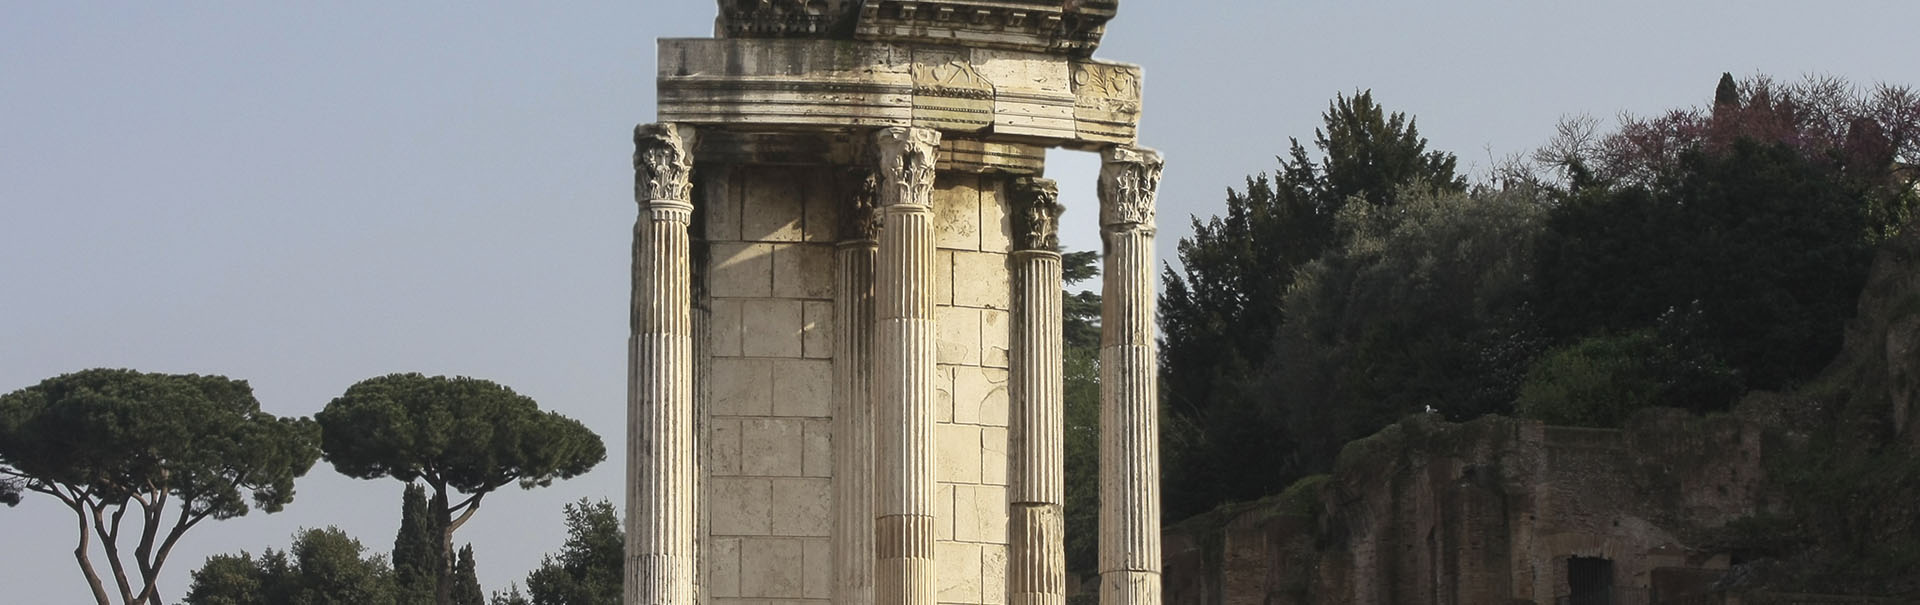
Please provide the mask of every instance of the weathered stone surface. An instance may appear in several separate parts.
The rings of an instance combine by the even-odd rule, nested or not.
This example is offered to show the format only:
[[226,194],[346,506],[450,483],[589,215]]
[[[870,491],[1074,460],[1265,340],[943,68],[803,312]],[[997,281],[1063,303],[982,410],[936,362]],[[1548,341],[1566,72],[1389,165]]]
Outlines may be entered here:
[[945,46],[925,47],[899,43],[785,39],[669,39],[659,41],[659,118],[687,124],[792,128],[910,127],[934,129],[957,137],[1012,136],[1054,145],[1088,148],[1133,142],[1140,113],[1140,69],[1135,66],[1028,51]]
[[960,306],[1005,310],[1010,307],[1010,278],[1006,255],[1001,253],[956,251],[953,255],[954,284],[965,284],[954,290],[954,304]]
[[756,476],[795,477],[802,475],[802,424],[797,420],[777,418],[750,418],[742,421],[743,448],[742,461],[742,474]]
[[802,308],[803,330],[802,339],[803,353],[805,357],[815,359],[832,359],[836,341],[835,337],[836,323],[833,303],[824,301],[805,301]]
[[712,531],[716,535],[747,536],[768,535],[770,526],[771,486],[769,480],[757,478],[713,478],[707,482],[711,490],[710,502]]
[[957,483],[976,484],[981,482],[981,438],[980,427],[967,424],[939,424],[935,430],[937,453],[936,475],[941,483]]
[[773,249],[773,296],[781,298],[827,300],[833,297],[834,250],[830,245],[775,245]]
[[939,333],[937,362],[941,364],[977,365],[981,363],[980,350],[980,336],[981,332],[980,313],[976,308],[950,307],[937,307],[935,312]]
[[778,416],[827,418],[831,416],[833,391],[831,362],[824,360],[782,359],[773,363],[773,413]]
[[934,551],[936,472],[932,443],[935,439],[936,342],[934,328],[935,237],[931,207],[935,178],[935,153],[941,134],[927,129],[891,128],[876,133],[874,142],[877,159],[878,200],[884,220],[879,236],[875,274],[874,387],[877,497],[875,599],[879,604],[934,605],[936,596]]
[[708,546],[705,551],[707,587],[713,597],[719,598],[740,597],[740,538],[710,538],[705,542]]
[[712,258],[708,281],[708,292],[714,297],[768,297],[772,295],[773,246],[765,244],[741,243],[713,243],[710,248]]
[[772,508],[770,531],[773,535],[794,536],[829,536],[831,520],[831,488],[829,480],[809,478],[777,479],[771,481],[771,498],[779,505]]
[[[677,412],[633,424],[628,463],[656,486],[628,500],[645,530],[628,534],[665,548],[629,547],[628,604],[693,605],[692,597],[718,605],[1007,603],[1063,605],[1058,489],[1034,497],[1031,486],[1058,483],[1059,465],[1057,429],[1029,427],[1012,385],[1024,380],[1029,406],[1058,406],[1042,392],[1059,381],[1058,350],[1034,344],[1058,333],[1058,260],[1033,242],[1058,218],[1011,190],[1017,177],[1040,175],[1050,146],[1107,152],[1110,160],[1153,169],[1102,175],[1126,221],[1102,224],[1127,239],[1115,247],[1125,295],[1103,312],[1109,323],[1127,325],[1152,314],[1151,293],[1151,190],[1159,169],[1133,149],[1141,96],[1139,68],[1088,58],[1117,7],[1116,0],[720,0],[715,40],[662,40],[657,65],[660,118],[702,128],[697,142],[685,126],[643,128],[636,137],[636,196],[648,205],[635,238],[634,402],[670,401]],[[1126,331],[1106,365],[1125,423],[1107,422],[1108,456],[1127,478],[1103,496],[1121,503],[1125,529],[1104,529],[1103,541],[1124,553],[1118,577],[1128,596],[1113,603],[1157,603],[1158,577],[1141,561],[1157,557],[1157,534],[1142,531],[1156,515],[1151,423],[1134,404],[1152,399],[1151,329]],[[687,503],[698,502],[703,536],[693,554]],[[1020,262],[1054,267],[1034,281]]]
[[695,482],[697,470],[691,282],[692,152],[695,131],[680,124],[643,124],[634,129],[635,196],[641,211],[633,229],[631,311],[628,351],[627,430],[629,443],[626,498],[627,510],[624,597],[628,602],[685,603],[694,599],[693,583],[697,575]]
[[714,390],[711,396],[714,415],[735,416],[766,416],[772,414],[771,364],[768,360],[752,359],[734,359],[716,358],[709,363],[710,381]]
[[803,572],[803,545],[801,540],[788,538],[742,539],[742,558],[741,590],[742,596],[762,598],[800,598],[804,595]]
[[1051,0],[871,0],[862,4],[855,24],[855,36],[860,39],[925,41],[981,47],[1041,50],[1081,56],[1092,53],[1099,43],[1107,21],[1114,17],[1118,0],[1085,0],[1064,3]]
[[1729,559],[1690,547],[1685,537],[1739,518],[1770,512],[1764,503],[1781,501],[1766,492],[1761,426],[1731,415],[1698,420],[1681,412],[1644,416],[1627,430],[1577,429],[1490,416],[1458,425],[1418,416],[1348,445],[1334,474],[1322,486],[1223,510],[1167,529],[1169,602],[1276,603],[1464,603],[1552,602],[1569,594],[1569,557],[1607,558],[1620,595],[1655,593],[1661,569],[1727,569]]
[[1158,432],[1157,357],[1154,330],[1155,309],[1154,280],[1157,267],[1153,260],[1154,206],[1161,164],[1158,154],[1145,149],[1111,148],[1104,151],[1099,191],[1102,234],[1105,250],[1101,352],[1101,482],[1099,560],[1100,602],[1107,605],[1159,605],[1161,561]]

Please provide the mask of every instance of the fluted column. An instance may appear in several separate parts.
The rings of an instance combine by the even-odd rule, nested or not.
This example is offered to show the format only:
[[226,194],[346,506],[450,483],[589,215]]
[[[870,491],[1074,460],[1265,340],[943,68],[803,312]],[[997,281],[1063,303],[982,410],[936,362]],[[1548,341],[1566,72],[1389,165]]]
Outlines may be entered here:
[[644,124],[635,129],[636,198],[642,208],[635,227],[629,352],[627,533],[624,596],[629,605],[693,605],[695,594],[695,460],[689,226],[693,207],[690,200],[691,128],[670,124]]
[[872,366],[874,307],[874,268],[879,215],[875,206],[876,180],[870,168],[860,168],[853,173],[852,203],[843,211],[837,253],[834,371],[837,406],[834,413],[835,565],[834,603],[842,605],[870,605],[874,604],[875,538]]
[[876,521],[876,602],[882,605],[934,605],[936,576],[933,563],[935,474],[933,457],[935,348],[933,310],[936,285],[934,278],[935,242],[932,224],[931,198],[939,133],[930,129],[890,128],[879,131],[873,141],[878,160],[878,199],[882,215],[875,271],[874,397],[878,511]]
[[1063,438],[1064,434],[1062,276],[1056,224],[1062,208],[1057,204],[1057,185],[1051,180],[1021,178],[1013,184],[1016,249],[1014,253],[1013,415],[1011,428],[1013,460],[1010,495],[1009,562],[1011,605],[1064,605],[1066,598],[1063,503]]
[[1099,187],[1101,227],[1106,253],[1103,275],[1101,370],[1101,489],[1099,557],[1101,605],[1157,605],[1161,602],[1157,403],[1153,239],[1155,232],[1155,195],[1163,162],[1158,153],[1145,148],[1115,147],[1104,150]]

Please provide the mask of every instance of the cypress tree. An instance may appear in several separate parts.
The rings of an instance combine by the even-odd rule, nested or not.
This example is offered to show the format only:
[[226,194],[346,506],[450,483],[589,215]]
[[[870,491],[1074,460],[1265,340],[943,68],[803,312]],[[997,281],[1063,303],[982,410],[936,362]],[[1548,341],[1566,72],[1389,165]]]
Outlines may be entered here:
[[1740,104],[1738,89],[1734,79],[1730,73],[1723,72],[1716,89],[1713,107],[1717,110],[1724,107],[1738,108]]
[[477,579],[474,557],[471,544],[467,544],[459,551],[454,573],[452,600],[452,605],[487,605],[485,596]]
[[400,603],[411,605],[434,604],[438,570],[441,565],[440,533],[429,510],[424,488],[418,484],[409,483],[404,491],[401,521],[392,552],[392,559]]

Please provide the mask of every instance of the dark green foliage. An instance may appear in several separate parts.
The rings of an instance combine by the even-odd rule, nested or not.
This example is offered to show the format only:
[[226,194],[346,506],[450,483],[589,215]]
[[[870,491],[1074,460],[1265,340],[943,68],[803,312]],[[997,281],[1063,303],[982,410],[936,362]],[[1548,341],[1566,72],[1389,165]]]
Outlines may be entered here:
[[360,381],[315,416],[322,428],[325,457],[341,474],[364,479],[390,477],[409,482],[419,480],[437,489],[450,488],[468,494],[483,494],[516,481],[524,488],[542,487],[586,472],[605,457],[605,448],[598,436],[578,422],[552,412],[542,412],[533,400],[489,381],[470,378],[427,377],[419,374],[394,374]]
[[[315,415],[322,429],[321,450],[339,473],[358,478],[392,477],[407,482],[421,481],[433,489],[428,508],[438,529],[441,556],[435,602],[447,605],[454,596],[452,534],[477,510],[482,498],[500,487],[516,482],[525,490],[584,473],[605,458],[605,448],[599,437],[579,422],[555,413],[541,411],[533,400],[487,380],[396,374],[361,380]],[[463,492],[467,498],[453,504],[451,491]]]
[[[83,526],[91,524],[113,574],[113,586],[122,602],[158,602],[157,580],[170,551],[184,533],[204,520],[236,518],[256,507],[271,513],[281,510],[293,497],[293,480],[307,472],[318,456],[318,429],[308,419],[282,419],[263,412],[246,382],[218,376],[153,374],[129,370],[95,369],[59,376],[0,397],[0,486],[0,498],[12,504],[23,491],[55,497],[73,511]],[[84,550],[75,554],[98,603],[108,603],[108,588]],[[137,532],[122,535],[122,517]]]
[[[624,533],[619,516],[611,503],[605,499],[593,503],[584,499],[564,506],[568,537],[557,556],[552,554],[545,557],[540,566],[529,575],[526,582],[532,605],[619,605],[622,595]],[[503,597],[496,595],[496,603]]]
[[[1099,496],[1099,384],[1100,294],[1085,290],[1074,292],[1070,289],[1063,293],[1064,337],[1063,361],[1064,439],[1064,493],[1063,513],[1065,517],[1067,566],[1070,574],[1091,575],[1097,572],[1097,523]],[[1066,286],[1077,286],[1099,274],[1097,253],[1085,251],[1063,253],[1062,274]]]
[[490,605],[533,605],[520,590],[517,584],[511,585],[507,591],[494,591],[489,602]]
[[454,583],[452,593],[452,605],[486,605],[486,598],[477,578],[477,574],[473,551],[471,544],[467,544],[459,551],[454,572]]
[[209,557],[200,569],[192,572],[192,583],[184,601],[189,605],[252,605],[263,602],[262,587],[264,574],[261,568],[249,554],[243,552],[238,555],[216,555]]
[[404,491],[400,526],[396,536],[391,556],[398,590],[398,599],[406,605],[433,604],[439,568],[443,563],[439,541],[440,531],[430,510],[424,488],[415,483],[408,483]]
[[365,550],[361,543],[335,528],[307,529],[296,534],[292,547],[285,553],[269,548],[258,560],[243,552],[237,555],[215,555],[193,574],[193,582],[184,602],[189,605],[390,605],[396,603],[392,572],[383,558],[377,555],[362,557]]
[[1873,250],[1861,196],[1786,146],[1742,138],[1721,155],[1689,150],[1652,186],[1633,185],[1571,196],[1549,219],[1550,235],[1541,240],[1538,305],[1549,329],[1557,338],[1636,330],[1677,314],[1691,342],[1668,342],[1664,346],[1695,346],[1726,362],[1749,387],[1780,388],[1806,380],[1838,351],[1842,328],[1858,295]]
[[1737,109],[1740,105],[1740,96],[1738,88],[1734,79],[1730,73],[1723,73],[1716,87],[1713,106],[1717,109],[1722,108],[1732,108]]
[[1673,407],[1705,412],[1725,409],[1743,390],[1733,371],[1708,352],[1686,346],[1687,339],[1650,328],[1615,336],[1595,336],[1551,351],[1539,358],[1529,369],[1516,406],[1519,415],[1557,425],[1620,428],[1636,411],[1649,407]]
[[[1099,319],[1101,308],[1101,295],[1084,289],[1076,293],[1070,290],[1063,293],[1063,334],[1065,346],[1098,349],[1100,340]],[[1080,284],[1098,275],[1099,269],[1099,258],[1097,253],[1092,251],[1062,253],[1062,281],[1069,286]]]
[[1618,428],[1635,412],[1648,406],[1660,390],[1660,383],[1640,356],[1659,350],[1659,343],[1652,331],[1642,330],[1615,337],[1589,337],[1571,346],[1554,349],[1538,361],[1530,370],[1516,406],[1519,415],[1557,425]]
[[[1351,206],[1341,216],[1344,244],[1298,270],[1293,290],[1284,299],[1285,322],[1275,339],[1273,351],[1247,399],[1259,403],[1244,422],[1285,436],[1294,449],[1281,458],[1269,453],[1261,462],[1272,466],[1265,472],[1240,475],[1267,493],[1277,492],[1300,474],[1328,470],[1344,443],[1370,434],[1408,414],[1435,412],[1458,421],[1510,410],[1525,364],[1541,346],[1523,299],[1530,280],[1532,244],[1542,230],[1543,209],[1530,189],[1430,195],[1412,192],[1387,212]],[[1246,440],[1260,437],[1242,427]]]
[[1160,307],[1163,339],[1162,391],[1168,414],[1164,443],[1185,447],[1185,452],[1167,458],[1167,515],[1177,519],[1230,499],[1250,499],[1286,484],[1288,444],[1276,440],[1281,425],[1266,411],[1269,401],[1250,392],[1251,381],[1273,354],[1273,338],[1287,318],[1281,303],[1294,282],[1296,270],[1342,243],[1336,218],[1352,199],[1374,208],[1392,207],[1404,192],[1455,192],[1466,187],[1451,154],[1428,150],[1411,117],[1383,110],[1366,91],[1349,98],[1340,95],[1330,103],[1314,142],[1324,157],[1315,163],[1296,139],[1276,175],[1248,178],[1245,192],[1228,190],[1226,213],[1204,222],[1193,219],[1194,235],[1178,244],[1182,270],[1166,269]]

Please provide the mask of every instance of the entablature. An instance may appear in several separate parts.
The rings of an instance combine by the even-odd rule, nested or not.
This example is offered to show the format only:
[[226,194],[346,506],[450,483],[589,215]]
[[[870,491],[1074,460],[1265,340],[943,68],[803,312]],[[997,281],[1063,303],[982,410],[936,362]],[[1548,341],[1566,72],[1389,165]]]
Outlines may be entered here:
[[658,64],[659,116],[660,121],[763,130],[844,129],[850,127],[916,127],[937,129],[951,137],[1052,147],[1089,149],[1134,143],[1141,106],[1141,72],[1139,66],[1041,52],[816,39],[661,39]]

